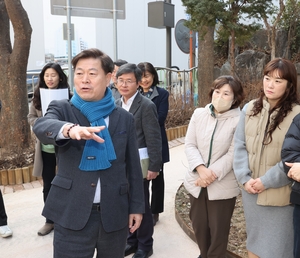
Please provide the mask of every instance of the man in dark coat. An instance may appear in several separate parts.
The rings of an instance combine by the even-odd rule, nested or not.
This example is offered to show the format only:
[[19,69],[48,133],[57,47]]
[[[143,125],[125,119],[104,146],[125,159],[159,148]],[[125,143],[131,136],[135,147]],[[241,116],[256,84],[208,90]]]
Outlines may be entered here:
[[126,61],[121,59],[117,59],[119,60],[114,61],[114,69],[112,73],[111,79],[111,83],[109,85],[110,90],[111,88],[112,94],[115,100],[121,97],[121,95],[118,90],[117,85],[117,81],[116,74],[120,66],[125,65],[123,64],[129,63]]
[[[139,93],[138,89],[142,74],[141,70],[134,64],[125,64],[120,67],[117,73],[117,86],[122,98],[116,100],[116,104],[133,114],[134,117],[139,150],[143,172],[144,180],[144,190],[145,212],[140,228],[135,232],[130,234],[127,240],[127,244],[124,255],[126,256],[132,253],[136,253],[132,258],[146,258],[151,256],[153,252],[153,225],[152,214],[149,202],[149,181],[156,178],[160,170],[162,162],[162,145],[160,128],[155,104],[150,100]],[[145,160],[149,160],[147,164],[144,163]]]
[[115,258],[123,258],[128,229],[133,233],[139,228],[144,211],[143,182],[136,137],[133,116],[119,107],[115,106],[111,91],[108,87],[114,66],[110,57],[97,49],[89,49],[83,51],[73,58],[75,92],[71,100],[52,101],[49,106],[46,115],[36,121],[33,130],[36,135],[43,144],[52,144],[56,146],[58,172],[53,181],[43,212],[44,216],[54,221],[54,258],[72,258],[93,257],[96,248],[98,257]]

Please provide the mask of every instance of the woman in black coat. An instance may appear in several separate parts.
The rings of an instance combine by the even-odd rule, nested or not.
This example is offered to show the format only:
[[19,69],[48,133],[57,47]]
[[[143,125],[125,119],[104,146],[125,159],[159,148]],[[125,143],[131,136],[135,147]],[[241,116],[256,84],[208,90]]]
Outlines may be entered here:
[[169,108],[169,103],[168,99],[169,95],[168,91],[164,89],[157,86],[159,83],[158,75],[155,69],[151,63],[147,62],[138,63],[138,67],[142,70],[143,76],[140,85],[140,92],[154,102],[157,108],[159,123],[161,129],[162,147],[162,163],[160,172],[156,179],[152,180],[151,208],[153,216],[153,220],[154,226],[159,219],[159,213],[162,213],[164,210],[164,182],[163,167],[164,163],[169,162],[169,150],[168,141],[165,128],[165,121],[167,117]]
[[300,137],[300,114],[296,115],[293,120],[293,121],[287,133],[286,133],[284,142],[282,148],[281,157],[282,155],[282,160],[285,171],[292,182],[292,189],[290,197],[290,201],[294,207],[293,214],[293,218],[294,236],[294,248],[293,252],[295,258],[300,258]]

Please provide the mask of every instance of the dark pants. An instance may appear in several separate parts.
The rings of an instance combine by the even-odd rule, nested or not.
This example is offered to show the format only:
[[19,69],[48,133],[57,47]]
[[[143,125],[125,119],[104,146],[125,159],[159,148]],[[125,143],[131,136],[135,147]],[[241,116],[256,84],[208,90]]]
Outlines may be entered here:
[[300,205],[296,205],[295,203],[294,207],[293,216],[294,235],[294,258],[300,258]]
[[152,237],[154,229],[151,210],[150,208],[149,199],[149,182],[148,180],[144,180],[144,189],[145,209],[145,213],[143,214],[143,218],[140,227],[133,233],[129,233],[129,235],[127,239],[127,243],[132,246],[136,246],[137,248],[147,252],[151,250],[153,245],[153,239]]
[[151,182],[152,186],[151,191],[152,192],[151,197],[151,208],[152,214],[156,214],[161,213],[164,211],[164,191],[165,187],[164,183],[163,164],[162,165],[162,166],[158,176],[153,180]]
[[8,225],[7,224],[7,217],[6,213],[3,199],[1,189],[0,191],[0,226]]
[[[51,183],[55,176],[56,170],[56,158],[55,153],[51,153],[43,152],[42,150],[43,169],[42,173],[43,185],[43,198],[45,203],[51,187]],[[46,218],[46,222],[49,223],[53,223],[51,220],[47,219]]]
[[97,252],[97,258],[124,258],[124,251],[126,243],[126,239],[128,232],[128,226],[127,226],[120,230],[108,233],[103,229],[101,218],[101,212],[93,210],[87,223],[85,227],[81,230],[76,231],[64,228],[56,224],[54,226],[54,258],[90,258],[94,257],[95,248]]
[[227,199],[223,200],[214,200],[212,201],[208,200],[207,188],[202,188],[199,198],[195,198],[192,196],[190,196],[191,206],[190,213],[190,217],[197,242],[198,246],[201,251],[201,258],[226,258],[226,253],[231,219],[233,212],[235,204],[236,198]]

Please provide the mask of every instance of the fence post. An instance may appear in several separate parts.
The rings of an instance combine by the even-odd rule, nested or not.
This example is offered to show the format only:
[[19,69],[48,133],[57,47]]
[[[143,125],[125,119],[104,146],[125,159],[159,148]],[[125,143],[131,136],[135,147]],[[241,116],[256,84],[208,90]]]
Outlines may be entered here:
[[34,176],[33,175],[33,165],[30,165],[29,168],[30,182],[35,181],[38,179]]
[[5,186],[6,185],[8,185],[8,173],[6,169],[2,169],[0,172],[1,172],[1,184]]
[[29,167],[23,167],[22,170],[23,178],[23,182],[25,183],[29,183],[30,181]]
[[9,185],[14,185],[16,183],[15,176],[15,170],[13,169],[9,169],[7,170],[8,174],[8,181]]
[[16,184],[23,184],[23,183],[22,168],[16,168],[15,170],[15,174]]

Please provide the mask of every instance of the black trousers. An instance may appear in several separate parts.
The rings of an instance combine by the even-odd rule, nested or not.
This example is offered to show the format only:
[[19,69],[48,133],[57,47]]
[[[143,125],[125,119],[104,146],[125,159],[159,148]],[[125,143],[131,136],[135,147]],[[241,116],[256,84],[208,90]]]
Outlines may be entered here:
[[154,230],[152,215],[149,202],[149,182],[148,180],[144,180],[144,189],[145,209],[145,213],[143,214],[143,218],[140,227],[133,233],[129,233],[127,240],[127,243],[132,246],[136,246],[137,248],[142,250],[148,252],[152,249],[153,245],[153,239],[152,237]]
[[164,171],[163,173],[164,167],[163,169],[164,164],[162,164],[161,169],[158,176],[153,180],[151,182],[152,186],[151,187],[151,193],[152,191],[151,198],[151,208],[152,214],[156,214],[161,213],[164,211],[164,193],[165,189],[164,176]]
[[7,217],[6,213],[3,199],[1,189],[0,191],[0,226],[8,225],[7,224]]
[[230,199],[218,200],[213,200],[211,201],[208,199],[207,188],[202,188],[199,197],[195,198],[190,195],[191,206],[190,213],[190,217],[197,242],[198,246],[201,251],[201,257],[204,258],[216,257],[217,258],[226,258],[226,253],[231,219],[235,205],[236,197]]
[[[55,153],[51,153],[43,152],[42,150],[43,169],[42,173],[43,185],[43,199],[45,203],[51,187],[51,183],[55,176],[56,170],[56,158]],[[46,222],[49,223],[53,223],[51,220],[47,219],[46,218]]]

